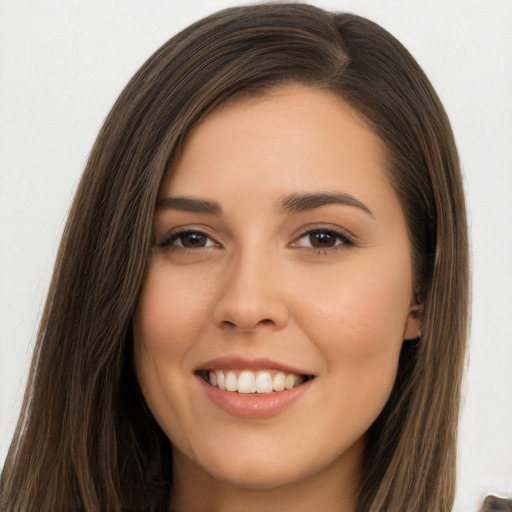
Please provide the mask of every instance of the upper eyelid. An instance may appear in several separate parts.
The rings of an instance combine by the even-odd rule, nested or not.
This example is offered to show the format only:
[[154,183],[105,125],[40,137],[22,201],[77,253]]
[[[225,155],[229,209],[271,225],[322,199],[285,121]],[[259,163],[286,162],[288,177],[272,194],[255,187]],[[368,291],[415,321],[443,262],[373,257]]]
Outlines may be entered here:
[[310,233],[315,232],[329,231],[334,233],[345,237],[355,241],[359,238],[349,230],[340,226],[327,223],[315,223],[303,227],[295,231],[295,232],[292,236],[292,240],[297,240]]
[[167,237],[176,234],[194,232],[203,234],[211,238],[215,238],[211,231],[213,231],[209,227],[199,224],[184,224],[182,225],[178,225],[169,229],[165,230],[161,237]]
[[213,241],[217,245],[222,246],[221,242],[219,242],[217,238],[208,233],[208,231],[203,227],[195,227],[182,226],[173,228],[160,237],[155,237],[155,245],[168,245],[172,243],[176,238],[183,234],[190,233],[196,233],[204,236],[208,238]]
[[[349,230],[338,225],[334,225],[330,223],[312,223],[295,230],[290,236],[289,245],[309,234],[316,232],[329,231],[343,238],[349,238],[355,245],[358,241],[358,237]],[[177,226],[167,231],[160,237],[155,237],[155,244],[157,245],[165,242],[178,235],[186,233],[199,233],[209,238],[221,247],[225,245],[220,241],[221,237],[212,234],[209,228],[203,225],[184,225]]]
[[[326,232],[330,232],[337,238],[340,243],[333,246],[324,248],[324,250],[334,249],[342,247],[352,247],[357,245],[356,240],[352,237],[346,234],[332,230],[324,230],[320,229],[318,230],[311,230],[307,231],[302,235],[296,238],[289,244],[291,247],[298,248],[299,241],[307,237],[312,234]],[[312,249],[309,247],[303,247],[306,249]]]

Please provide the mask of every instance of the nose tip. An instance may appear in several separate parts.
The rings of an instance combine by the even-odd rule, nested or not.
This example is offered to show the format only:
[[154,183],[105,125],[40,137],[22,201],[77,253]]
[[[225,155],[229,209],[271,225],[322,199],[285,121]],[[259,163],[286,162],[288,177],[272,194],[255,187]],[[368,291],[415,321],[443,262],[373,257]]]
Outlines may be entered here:
[[264,268],[253,261],[245,265],[239,264],[224,276],[224,285],[214,310],[214,322],[221,328],[249,332],[259,328],[267,328],[282,329],[288,322],[288,309],[280,283],[273,268]]

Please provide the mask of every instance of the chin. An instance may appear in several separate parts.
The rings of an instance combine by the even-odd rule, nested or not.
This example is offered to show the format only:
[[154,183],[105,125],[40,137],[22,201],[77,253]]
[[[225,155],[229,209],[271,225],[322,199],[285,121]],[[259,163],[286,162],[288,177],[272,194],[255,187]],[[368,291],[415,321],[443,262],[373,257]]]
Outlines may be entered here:
[[291,457],[284,457],[280,454],[262,454],[256,455],[252,452],[238,456],[220,457],[216,460],[209,460],[200,465],[203,470],[216,481],[242,489],[251,490],[267,490],[286,486],[303,480],[322,470],[322,461],[313,461],[301,460]]
[[250,490],[267,490],[284,486],[302,479],[303,475],[297,474],[296,472],[287,474],[270,468],[273,463],[268,463],[263,465],[251,464],[244,467],[235,469],[231,468],[225,471],[217,471],[210,474],[214,479],[229,485],[243,489]]

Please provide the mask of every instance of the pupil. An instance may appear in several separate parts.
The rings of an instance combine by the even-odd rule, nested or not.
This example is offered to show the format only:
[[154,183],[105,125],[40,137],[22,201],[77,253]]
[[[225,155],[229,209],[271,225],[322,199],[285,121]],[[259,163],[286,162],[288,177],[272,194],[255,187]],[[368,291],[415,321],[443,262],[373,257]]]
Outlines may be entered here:
[[182,242],[184,247],[204,247],[206,241],[206,237],[203,235],[195,233],[189,233],[182,236]]
[[320,248],[325,248],[334,246],[336,242],[336,237],[332,233],[326,232],[319,233],[315,233],[310,235],[310,241],[313,247]]

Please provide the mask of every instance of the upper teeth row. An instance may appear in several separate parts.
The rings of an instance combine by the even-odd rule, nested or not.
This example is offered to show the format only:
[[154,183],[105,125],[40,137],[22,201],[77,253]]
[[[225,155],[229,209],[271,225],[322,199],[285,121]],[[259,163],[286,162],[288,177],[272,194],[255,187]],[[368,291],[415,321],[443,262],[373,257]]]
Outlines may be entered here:
[[292,389],[300,384],[304,381],[304,377],[294,374],[286,374],[282,372],[277,372],[273,377],[269,371],[260,371],[256,373],[249,370],[244,370],[240,372],[238,378],[234,371],[226,371],[219,370],[215,371],[210,371],[208,375],[210,384],[220,389],[247,394],[254,393],[270,393],[274,391],[280,391]]

